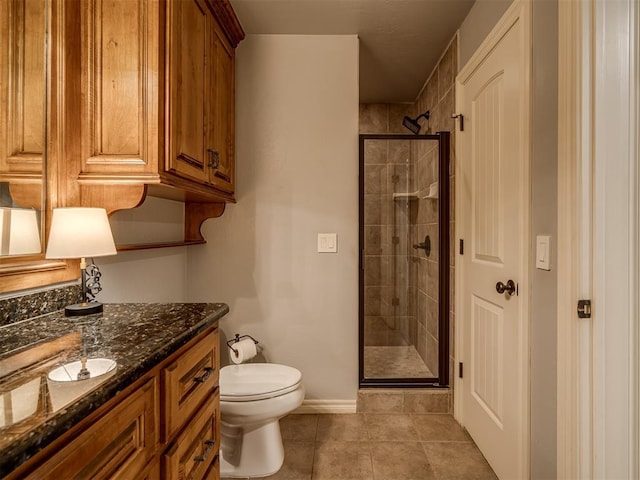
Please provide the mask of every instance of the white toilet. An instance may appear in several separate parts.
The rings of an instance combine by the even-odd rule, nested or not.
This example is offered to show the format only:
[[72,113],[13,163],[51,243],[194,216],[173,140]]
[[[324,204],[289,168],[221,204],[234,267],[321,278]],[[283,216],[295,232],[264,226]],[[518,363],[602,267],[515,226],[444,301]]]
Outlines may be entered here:
[[294,368],[277,364],[252,363],[226,366],[220,370],[220,384],[221,438],[220,465],[222,478],[250,478],[270,476],[281,468],[284,458],[284,452],[279,424],[279,419],[290,413],[302,404],[305,392],[301,372]]

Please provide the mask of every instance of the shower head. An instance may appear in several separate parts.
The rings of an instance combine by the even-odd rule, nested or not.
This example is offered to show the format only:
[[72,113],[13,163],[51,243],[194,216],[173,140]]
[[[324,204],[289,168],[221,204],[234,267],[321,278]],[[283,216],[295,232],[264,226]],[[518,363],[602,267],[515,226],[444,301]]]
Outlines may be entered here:
[[414,119],[409,117],[410,116],[405,116],[403,120],[403,126],[408,129],[414,134],[418,134],[421,130],[421,126],[418,121],[419,119],[423,117],[428,121],[430,117],[430,111],[428,110]]

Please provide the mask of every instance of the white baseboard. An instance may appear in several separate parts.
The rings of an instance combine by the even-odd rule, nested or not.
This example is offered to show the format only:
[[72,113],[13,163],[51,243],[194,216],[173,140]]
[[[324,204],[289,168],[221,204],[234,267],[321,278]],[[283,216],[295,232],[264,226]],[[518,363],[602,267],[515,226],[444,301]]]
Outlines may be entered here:
[[292,414],[347,414],[356,413],[356,400],[304,400],[302,405],[295,410]]

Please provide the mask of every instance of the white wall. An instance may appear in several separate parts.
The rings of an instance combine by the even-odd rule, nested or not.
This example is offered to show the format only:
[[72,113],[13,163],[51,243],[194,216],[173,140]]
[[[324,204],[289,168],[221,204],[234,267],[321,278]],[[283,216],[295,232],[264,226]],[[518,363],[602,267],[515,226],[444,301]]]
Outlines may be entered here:
[[[358,43],[357,36],[250,35],[239,46],[237,54],[237,205],[228,205],[224,216],[204,222],[203,233],[208,243],[188,249],[188,293],[191,301],[220,301],[228,303],[231,311],[220,323],[223,333],[230,337],[237,333],[254,335],[260,341],[267,360],[295,366],[302,371],[308,399],[355,401],[358,383]],[[318,232],[338,232],[338,254],[316,253]]]
[[514,0],[476,0],[476,1],[461,25],[459,31],[459,51],[458,60],[460,69],[464,66],[511,4]]
[[531,426],[531,479],[556,479],[557,428],[557,226],[558,197],[557,192],[558,170],[558,0],[546,0],[532,3],[533,67],[533,113],[532,124],[533,140],[531,174],[532,182],[531,190],[532,202],[531,248],[535,253],[536,235],[551,235],[551,271],[535,269],[535,258],[532,254],[530,266],[531,270],[530,362]]
[[183,302],[187,300],[186,281],[186,247],[169,248],[124,252],[112,257],[104,257],[96,258],[95,262],[101,270],[103,292],[99,294],[98,300],[105,303],[150,302]]
[[[168,248],[136,251],[120,252],[116,256],[95,258],[95,262],[102,272],[101,282],[103,290],[97,298],[103,302],[185,302],[187,297],[187,247]],[[147,197],[143,205],[135,209],[117,212],[109,219],[116,244],[147,243],[181,240],[183,236],[184,203],[151,197]]]

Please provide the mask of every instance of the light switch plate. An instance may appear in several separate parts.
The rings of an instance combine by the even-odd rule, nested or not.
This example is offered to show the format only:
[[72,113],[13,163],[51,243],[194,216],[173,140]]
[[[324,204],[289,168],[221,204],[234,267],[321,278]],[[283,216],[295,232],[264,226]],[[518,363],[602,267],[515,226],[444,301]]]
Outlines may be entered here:
[[550,257],[551,253],[550,248],[550,236],[538,235],[536,238],[536,268],[538,269],[550,271],[551,270],[550,263]]
[[320,253],[337,253],[337,233],[318,233],[317,250]]

